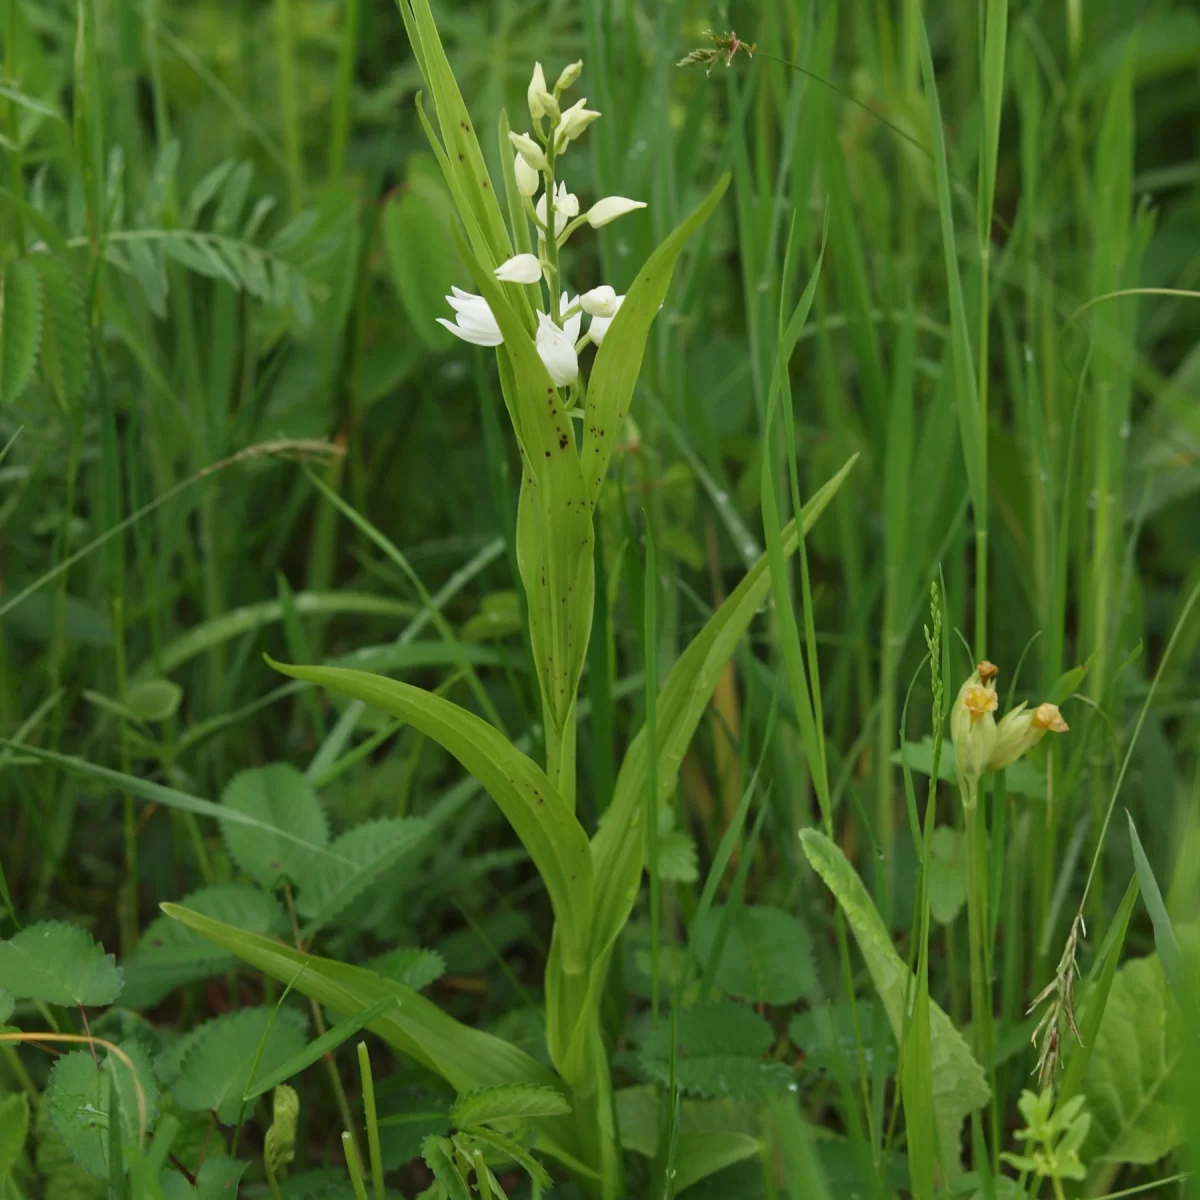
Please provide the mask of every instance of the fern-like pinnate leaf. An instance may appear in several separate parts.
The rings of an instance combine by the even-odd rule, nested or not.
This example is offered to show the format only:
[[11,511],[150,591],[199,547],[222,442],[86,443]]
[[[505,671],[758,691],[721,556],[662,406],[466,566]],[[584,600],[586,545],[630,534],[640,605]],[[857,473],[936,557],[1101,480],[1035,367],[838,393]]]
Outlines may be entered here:
[[102,1006],[112,1004],[122,990],[122,974],[112,955],[106,955],[102,947],[95,943],[87,932],[74,925],[51,921],[28,926],[0,945],[0,987],[5,987],[14,999],[31,999],[63,1006]]
[[451,1115],[455,1125],[461,1127],[494,1124],[503,1127],[520,1123],[533,1118],[554,1116],[569,1113],[571,1106],[564,1095],[554,1088],[536,1085],[515,1083],[473,1090],[459,1097],[452,1109]]
[[[806,857],[837,899],[852,929],[897,1040],[904,1035],[906,999],[914,983],[907,965],[898,953],[862,881],[839,847],[818,830],[806,829],[799,834]],[[934,1115],[941,1153],[948,1175],[952,1178],[961,1173],[961,1128],[966,1116],[987,1104],[991,1093],[982,1070],[962,1036],[942,1009],[930,1000],[930,1020]]]
[[42,312],[43,294],[40,275],[28,259],[17,259],[0,276],[0,404],[10,403],[18,398],[29,384],[36,364],[42,335]]
[[88,333],[82,293],[71,269],[64,261],[48,253],[35,253],[28,260],[39,274],[44,300],[44,315],[41,346],[41,368],[43,376],[59,400],[65,404],[75,400],[83,393],[88,377]]
[[[183,924],[161,915],[143,933],[134,952],[122,964],[125,976],[124,1005],[134,1008],[151,1008],[176,988],[224,972],[237,964],[234,956]],[[284,910],[274,897],[258,888],[247,884],[222,884],[191,893],[182,902],[195,911],[255,933],[270,935],[280,932],[285,922]]]
[[[785,1064],[761,1061],[774,1039],[770,1024],[753,1009],[728,999],[689,1008],[679,1014],[676,1050],[676,1079],[684,1093],[705,1097],[761,1100],[787,1092],[795,1077]],[[671,1027],[664,1023],[644,1041],[640,1064],[650,1078],[667,1084],[670,1079]]]
[[430,829],[428,822],[419,818],[386,818],[366,822],[342,834],[331,844],[330,849],[338,858],[319,859],[300,883],[297,910],[312,929],[319,928],[334,918],[404,857],[427,835]]
[[305,1048],[305,1021],[294,1009],[247,1008],[206,1022],[199,1037],[191,1045],[171,1089],[177,1105],[185,1111],[213,1111],[224,1124],[234,1124],[243,1110],[243,1097],[254,1079],[268,1076]]
[[438,1184],[442,1186],[450,1200],[472,1200],[469,1187],[462,1177],[455,1163],[453,1143],[447,1137],[431,1136],[426,1138],[422,1144],[422,1156]]
[[[298,770],[289,764],[275,763],[241,772],[226,786],[221,799],[223,805],[299,837],[316,849],[324,849],[329,841],[325,814],[310,784]],[[307,878],[319,857],[301,845],[254,827],[228,823],[223,827],[227,845],[237,864],[265,888],[272,888],[286,879],[299,883]]]
[[817,979],[809,934],[796,918],[782,910],[767,906],[742,906],[727,918],[725,908],[718,906],[711,909],[694,933],[694,945],[702,966],[707,964],[723,923],[729,923],[716,974],[717,982],[725,992],[751,1002],[778,1005],[791,1004],[812,992]]
[[[1186,1129],[1184,1115],[1174,1093],[1186,1060],[1185,1030],[1179,1008],[1169,988],[1158,954],[1128,961],[1115,974],[1082,1087],[1093,1122],[1082,1157],[1116,1163],[1153,1164],[1183,1142]],[[1188,983],[1200,994],[1200,926],[1188,925],[1176,927]]]

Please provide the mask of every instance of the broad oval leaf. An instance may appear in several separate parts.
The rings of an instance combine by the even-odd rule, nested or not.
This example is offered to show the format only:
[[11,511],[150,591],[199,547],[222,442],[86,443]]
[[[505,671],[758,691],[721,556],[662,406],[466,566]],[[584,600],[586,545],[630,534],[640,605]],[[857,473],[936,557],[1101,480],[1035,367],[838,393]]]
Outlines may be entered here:
[[[800,832],[801,844],[810,863],[833,893],[852,929],[897,1040],[904,1034],[906,996],[914,981],[907,965],[895,950],[892,940],[859,876],[840,849],[819,830],[807,829]],[[990,1092],[983,1072],[961,1035],[941,1008],[930,1000],[930,1048],[932,1072],[934,1116],[943,1161],[951,1179],[961,1173],[961,1127],[966,1116],[987,1104]]]
[[[715,978],[725,992],[751,1002],[778,1005],[791,1004],[812,992],[816,982],[811,940],[803,925],[792,915],[774,907],[743,905],[728,917],[729,925]],[[693,934],[698,959],[704,964],[712,951],[726,913],[722,905],[710,909]]]

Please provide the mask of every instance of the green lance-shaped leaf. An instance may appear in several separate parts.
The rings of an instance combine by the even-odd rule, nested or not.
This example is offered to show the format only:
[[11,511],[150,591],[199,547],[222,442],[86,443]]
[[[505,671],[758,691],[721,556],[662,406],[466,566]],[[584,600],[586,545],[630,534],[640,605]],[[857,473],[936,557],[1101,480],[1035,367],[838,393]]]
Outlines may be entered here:
[[[859,876],[840,849],[817,829],[805,829],[799,835],[808,860],[835,896],[849,922],[897,1039],[904,1035],[906,994],[912,985],[912,973],[895,949],[892,940]],[[961,1035],[940,1007],[930,1000],[930,1052],[932,1069],[934,1118],[943,1163],[950,1179],[961,1173],[960,1156],[961,1126],[966,1116],[987,1104],[990,1093],[983,1072]]]
[[581,458],[585,483],[593,507],[598,499],[612,454],[631,404],[651,325],[666,295],[676,260],[688,239],[710,215],[728,188],[730,177],[726,172],[692,213],[661,243],[637,275],[599,348],[589,382],[584,421],[584,443]]
[[[657,731],[659,804],[663,803],[673,790],[680,763],[726,663],[768,594],[771,579],[765,554],[742,580],[676,662],[659,692]],[[642,872],[645,837],[644,820],[647,773],[647,746],[644,728],[632,743],[622,765],[610,807],[593,841],[597,883],[597,909],[592,931],[594,959],[610,947],[624,925],[636,896]],[[855,462],[853,458],[804,505],[802,520],[805,531],[809,531],[837,492]],[[795,553],[798,543],[795,521],[782,532],[783,553]]]
[[548,891],[559,927],[567,962],[574,970],[582,970],[587,945],[592,886],[592,862],[587,836],[540,767],[514,747],[487,722],[447,700],[401,682],[345,668],[287,666],[267,660],[285,674],[324,686],[379,708],[406,721],[452,754],[492,795],[532,858]]
[[[594,592],[594,537],[589,500],[569,415],[522,321],[507,300],[503,286],[462,246],[462,255],[469,264],[477,287],[492,309],[505,340],[497,350],[502,389],[522,457],[522,486],[519,501],[516,544],[518,566],[527,596],[532,647],[546,715],[552,765],[573,724],[574,703],[590,637]],[[555,779],[561,794],[570,804],[573,779]]]
[[439,37],[428,0],[398,0],[398,6],[421,73],[433,97],[441,139],[434,137],[422,111],[421,117],[458,208],[469,231],[475,251],[492,269],[512,255],[511,244],[494,187],[490,178],[469,114]]
[[[177,905],[163,904],[163,912],[205,936],[245,962],[340,1015],[351,1016],[390,996],[401,1002],[372,1020],[368,1028],[385,1042],[447,1080],[457,1092],[517,1082],[561,1088],[554,1075],[526,1053],[502,1039],[457,1021],[414,990],[367,970],[295,950],[269,938],[248,933]],[[528,1123],[545,1152],[574,1167],[579,1157],[574,1125],[568,1116],[534,1118]]]

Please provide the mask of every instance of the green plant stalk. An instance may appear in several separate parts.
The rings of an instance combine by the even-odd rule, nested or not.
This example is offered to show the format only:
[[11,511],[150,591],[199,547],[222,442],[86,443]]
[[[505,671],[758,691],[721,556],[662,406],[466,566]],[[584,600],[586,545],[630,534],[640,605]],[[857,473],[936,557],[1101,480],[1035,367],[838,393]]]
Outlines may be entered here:
[[329,155],[329,174],[335,179],[341,179],[345,168],[345,155],[350,123],[350,102],[354,79],[360,17],[360,0],[344,0],[342,32],[339,49],[337,80],[334,94],[332,128]]
[[647,860],[650,904],[652,1019],[655,1029],[659,1024],[660,999],[661,881],[659,877],[657,732],[657,624],[658,571],[654,535],[648,512],[643,511],[645,534],[645,584],[643,590],[644,613],[643,636],[643,660],[645,679],[645,725],[647,733],[648,760],[646,802],[647,806]]
[[352,1133],[348,1129],[342,1132],[341,1138],[346,1165],[356,1200],[368,1200],[360,1163],[361,1162]]
[[289,202],[293,214],[301,209],[304,180],[297,96],[297,76],[291,0],[275,0],[276,45],[280,111],[283,130],[283,143],[289,171]]
[[374,1200],[385,1200],[384,1171],[380,1143],[373,1077],[368,1049],[364,1041],[357,1044],[357,1056],[362,1087],[365,1123],[367,1134],[374,1195]]
[[[125,900],[119,907],[122,945],[124,954],[131,954],[138,938],[138,858],[136,813],[133,795],[127,791],[122,794],[124,839],[125,843]],[[127,687],[124,605],[122,596],[113,596],[114,639],[117,679],[117,698],[124,709],[126,703]],[[121,768],[126,775],[131,774],[131,758],[127,722],[123,714],[118,721]]]

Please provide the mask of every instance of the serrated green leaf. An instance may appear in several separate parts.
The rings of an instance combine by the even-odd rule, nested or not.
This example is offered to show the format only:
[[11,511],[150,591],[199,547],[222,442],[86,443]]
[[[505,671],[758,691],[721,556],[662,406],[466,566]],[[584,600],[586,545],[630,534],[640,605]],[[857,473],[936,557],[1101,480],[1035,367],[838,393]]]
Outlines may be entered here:
[[320,928],[337,915],[421,842],[430,830],[429,823],[419,818],[386,818],[366,822],[339,836],[330,846],[330,850],[346,862],[331,859],[317,860],[302,880],[296,903],[298,911],[312,929]]
[[177,711],[183,696],[182,688],[170,680],[162,679],[151,679],[132,684],[127,691],[125,701],[126,705],[139,720],[159,722],[167,720]]
[[244,1098],[248,1101],[252,1100],[292,1078],[341,1045],[390,1008],[399,1006],[399,999],[387,996],[358,1013],[336,1024],[266,1075],[259,1071]]
[[[1148,1164],[1157,1161],[1184,1141],[1186,1125],[1174,1090],[1181,1081],[1187,1055],[1182,1016],[1166,980],[1158,954],[1126,962],[1115,973],[1082,1087],[1093,1122],[1082,1157],[1109,1162]],[[1195,994],[1200,994],[1200,927],[1192,925],[1177,928],[1186,979]]]
[[966,903],[967,891],[966,857],[967,853],[966,836],[963,831],[940,825],[933,833],[929,871],[929,898],[931,915],[942,924],[951,924]]
[[[876,1056],[882,1056],[887,1076],[894,1074],[897,1063],[896,1043],[889,1037],[876,1040],[873,1035],[878,1007],[870,1000],[858,1000],[855,1005],[859,1034],[862,1039],[861,1053],[854,1025],[854,1016],[847,1002],[811,1009],[793,1016],[788,1025],[789,1036],[794,1045],[805,1054],[804,1064],[807,1069],[825,1073],[844,1070],[848,1076],[858,1068],[860,1055],[869,1073],[873,1072]],[[837,1056],[842,1058],[844,1065],[841,1069],[834,1064]]]
[[564,1095],[554,1088],[525,1084],[506,1084],[471,1091],[459,1097],[451,1111],[452,1120],[457,1127],[496,1124],[520,1123],[533,1118],[553,1116],[570,1113],[571,1106]]
[[113,1003],[122,989],[122,975],[112,955],[107,955],[82,928],[61,922],[44,922],[26,927],[6,942],[0,942],[0,986],[6,987],[14,999],[32,999],[63,1006],[103,1006]]
[[[791,1070],[784,1063],[760,1061],[774,1039],[771,1026],[763,1017],[745,1005],[725,1000],[696,1006],[679,1013],[675,1069],[675,1077],[683,1092],[704,1097],[761,1100],[776,1094],[786,1094],[795,1079]],[[643,1044],[640,1061],[647,1074],[657,1082],[670,1083],[671,1030],[665,1023],[652,1033]]]
[[35,1122],[34,1142],[36,1147],[36,1164],[45,1196],[52,1196],[57,1200],[107,1200],[107,1185],[82,1168],[75,1159],[55,1128],[51,1116],[51,1104],[47,1091],[43,1091]]
[[108,1078],[87,1050],[75,1050],[64,1055],[56,1061],[47,1084],[46,1097],[50,1119],[56,1132],[76,1163],[91,1175],[106,1180],[108,1172]]
[[[325,814],[310,784],[296,768],[287,763],[277,763],[241,772],[226,787],[220,800],[223,806],[270,825],[287,830],[313,846],[323,850],[327,846],[328,834]],[[228,849],[239,866],[265,887],[272,888],[285,878],[295,882],[302,882],[314,867],[317,857],[292,841],[285,840],[263,830],[241,825],[225,824],[223,828]]]
[[260,1007],[245,1009],[210,1020],[202,1027],[203,1033],[190,1049],[183,1061],[180,1075],[172,1085],[172,1093],[178,1106],[185,1111],[215,1111],[223,1124],[235,1123],[243,1109],[243,1100],[253,1069],[256,1077],[269,1075],[305,1048],[305,1022],[295,1010]]
[[137,1145],[148,1131],[158,1115],[159,1092],[149,1053],[141,1043],[133,1039],[124,1039],[118,1044],[133,1067],[112,1053],[106,1055],[103,1062],[103,1071],[115,1084],[119,1102],[119,1109],[125,1140]]
[[[790,1004],[813,992],[816,980],[811,941],[807,932],[796,918],[774,907],[742,905],[732,916],[716,975],[717,982],[724,991],[752,1002],[779,1005]],[[723,906],[714,906],[692,935],[700,963],[706,963],[726,914]]]
[[[152,1007],[177,987],[213,976],[235,965],[235,957],[192,930],[167,916],[160,916],[146,928],[133,954],[122,963],[125,979],[123,1004],[138,1009]],[[240,884],[223,884],[189,894],[183,901],[190,909],[259,934],[272,935],[284,927],[283,909],[274,897],[256,887]]]
[[[835,896],[851,926],[897,1040],[904,1030],[905,1001],[913,980],[906,963],[899,956],[884,925],[857,873],[839,848],[816,829],[805,829],[799,834],[806,857]],[[940,1147],[948,1175],[954,1179],[961,1171],[961,1128],[966,1115],[987,1104],[990,1094],[983,1072],[962,1037],[942,1009],[930,1001],[931,1054],[934,1113]]]
[[696,843],[690,834],[676,830],[661,836],[658,842],[658,875],[661,880],[672,882],[693,883],[699,879],[698,859]]
[[81,292],[69,266],[61,260],[49,254],[32,254],[29,259],[40,275],[45,301],[45,317],[42,336],[41,367],[47,381],[61,402],[68,403],[82,394],[88,378],[88,333]]
[[9,1095],[0,1101],[0,1192],[4,1191],[2,1182],[8,1178],[22,1157],[28,1132],[29,1116],[28,1099],[23,1092]]
[[461,1176],[455,1164],[453,1154],[453,1144],[445,1137],[429,1136],[422,1144],[422,1156],[438,1183],[445,1188],[451,1200],[472,1200],[468,1186]]
[[445,973],[446,965],[442,955],[436,951],[416,948],[399,948],[371,960],[367,965],[370,969],[385,977],[418,991],[435,981]]
[[19,259],[11,264],[0,276],[0,404],[11,403],[21,395],[30,382],[37,360],[42,330],[42,291],[40,275],[28,259]]

